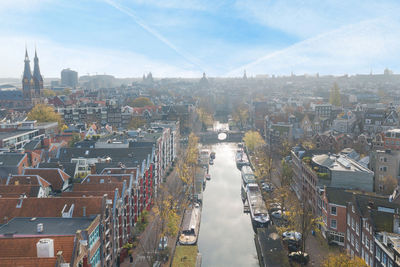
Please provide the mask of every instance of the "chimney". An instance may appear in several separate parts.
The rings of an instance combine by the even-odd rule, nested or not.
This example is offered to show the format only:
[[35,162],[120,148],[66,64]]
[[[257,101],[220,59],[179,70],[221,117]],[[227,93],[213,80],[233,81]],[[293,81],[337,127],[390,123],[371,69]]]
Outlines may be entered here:
[[96,174],[96,165],[95,164],[91,164],[90,166],[90,170],[91,174]]

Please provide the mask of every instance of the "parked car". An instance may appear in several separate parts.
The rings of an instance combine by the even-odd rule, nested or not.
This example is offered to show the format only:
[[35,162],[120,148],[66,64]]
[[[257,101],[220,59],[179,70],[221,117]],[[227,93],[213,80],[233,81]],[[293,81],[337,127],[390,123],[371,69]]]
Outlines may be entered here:
[[289,252],[295,252],[299,251],[301,244],[300,246],[300,242],[293,238],[287,237],[286,237],[282,239],[285,245],[286,243]]
[[298,252],[293,252],[289,253],[288,258],[289,256],[289,260],[299,262],[297,263],[307,264],[309,260],[309,255],[307,253],[303,253],[300,251],[296,251]]
[[276,202],[271,204],[270,205],[270,210],[271,212],[275,211],[280,210],[282,209],[281,204],[282,203]]
[[284,232],[282,235],[283,238],[289,237],[290,238],[294,238],[296,240],[301,240],[302,236],[301,233],[293,231],[286,231],[288,232]]
[[166,236],[162,236],[164,237],[161,237],[159,244],[159,250],[163,250],[167,248],[168,244],[168,237]]
[[272,192],[274,190],[274,186],[273,188],[272,184],[264,183],[265,182],[261,183],[261,186],[264,191],[268,192]]
[[284,211],[282,212],[281,210],[277,210],[275,211],[274,211],[270,214],[275,218],[280,219],[284,219],[286,215],[286,212]]

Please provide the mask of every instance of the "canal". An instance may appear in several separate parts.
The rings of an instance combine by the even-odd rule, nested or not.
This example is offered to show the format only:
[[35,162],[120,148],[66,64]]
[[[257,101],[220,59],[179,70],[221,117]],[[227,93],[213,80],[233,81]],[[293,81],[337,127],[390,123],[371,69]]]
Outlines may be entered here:
[[206,187],[203,197],[203,203],[200,233],[198,242],[199,250],[202,255],[202,266],[259,266],[257,256],[254,240],[254,234],[249,215],[243,213],[243,205],[240,194],[241,182],[241,178],[240,171],[236,168],[235,159],[235,153],[237,149],[237,144],[233,143],[220,143],[206,147],[217,153],[214,161],[214,165],[210,166],[211,181],[207,181]]

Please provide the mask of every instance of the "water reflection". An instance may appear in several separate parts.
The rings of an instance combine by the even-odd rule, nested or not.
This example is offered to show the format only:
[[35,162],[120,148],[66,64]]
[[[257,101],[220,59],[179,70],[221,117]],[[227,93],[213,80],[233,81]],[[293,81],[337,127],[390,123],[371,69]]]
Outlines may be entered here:
[[257,256],[254,241],[254,234],[249,215],[243,213],[243,205],[240,192],[241,182],[240,172],[236,167],[234,158],[237,145],[230,143],[220,143],[210,147],[211,150],[216,152],[216,157],[214,161],[214,165],[210,167],[211,181],[208,181],[207,187],[204,193],[202,215],[202,219],[198,244],[199,244],[199,250],[202,254],[202,266],[258,266]]

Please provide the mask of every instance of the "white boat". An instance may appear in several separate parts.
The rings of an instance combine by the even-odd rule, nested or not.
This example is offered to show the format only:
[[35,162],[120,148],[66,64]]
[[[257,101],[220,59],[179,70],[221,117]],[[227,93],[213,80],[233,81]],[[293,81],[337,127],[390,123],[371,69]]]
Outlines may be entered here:
[[189,209],[185,212],[183,221],[183,225],[180,236],[179,237],[179,243],[182,245],[193,245],[197,243],[198,236],[199,232],[201,217],[201,207],[200,205],[196,203],[192,209]]
[[243,166],[241,169],[241,175],[242,181],[241,192],[242,200],[244,201],[246,198],[246,188],[247,184],[252,183],[256,183],[256,181],[255,176],[250,166]]
[[251,218],[254,228],[261,228],[268,227],[269,223],[270,223],[270,219],[267,208],[266,207],[260,190],[257,184],[253,183],[249,183],[246,187],[247,200],[249,204]]
[[242,149],[239,149],[236,154],[236,162],[237,168],[241,169],[244,166],[248,166],[250,165],[247,156]]

